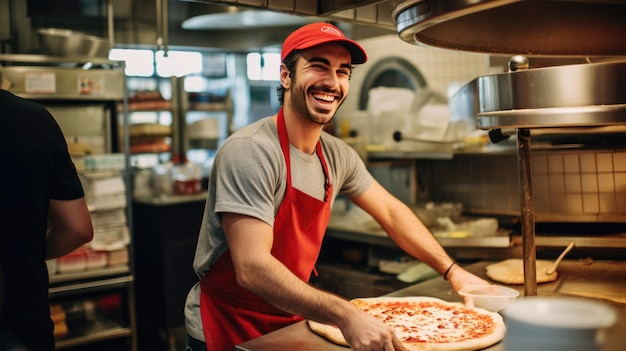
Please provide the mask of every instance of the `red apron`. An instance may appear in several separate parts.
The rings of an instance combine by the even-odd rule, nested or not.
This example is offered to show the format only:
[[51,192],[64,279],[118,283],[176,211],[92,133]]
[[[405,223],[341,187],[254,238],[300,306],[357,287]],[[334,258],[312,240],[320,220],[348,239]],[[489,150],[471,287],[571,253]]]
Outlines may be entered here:
[[[201,281],[201,289],[200,308],[207,350],[229,351],[234,350],[236,345],[298,321],[303,318],[282,311],[272,306],[253,293],[237,284],[230,252],[228,250],[220,256]],[[278,113],[277,123],[279,138],[286,165],[286,192],[275,218],[273,233],[274,237],[271,253],[298,277],[304,281],[308,281],[318,257],[322,241],[330,216],[330,200],[332,192],[327,165],[322,154],[321,145],[319,141],[316,150],[326,176],[325,201],[318,200],[292,187],[288,137],[282,107]]]

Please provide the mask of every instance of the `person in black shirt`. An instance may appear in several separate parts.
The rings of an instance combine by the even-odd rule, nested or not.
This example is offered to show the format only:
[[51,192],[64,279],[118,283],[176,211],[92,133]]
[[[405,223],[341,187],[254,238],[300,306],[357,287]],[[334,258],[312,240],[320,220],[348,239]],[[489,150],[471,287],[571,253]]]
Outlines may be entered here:
[[55,347],[53,328],[48,301],[49,278],[45,260],[63,256],[93,239],[93,226],[80,181],[69,154],[64,136],[59,126],[46,108],[39,104],[16,96],[8,91],[0,89],[0,197],[0,278],[0,334],[31,351],[52,351]]

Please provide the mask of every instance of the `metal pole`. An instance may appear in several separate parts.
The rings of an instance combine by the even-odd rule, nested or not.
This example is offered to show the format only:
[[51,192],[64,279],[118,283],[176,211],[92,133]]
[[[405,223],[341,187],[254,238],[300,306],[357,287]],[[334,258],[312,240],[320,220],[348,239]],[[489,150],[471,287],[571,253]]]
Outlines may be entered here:
[[113,0],[108,0],[107,3],[107,21],[108,39],[110,46],[111,50],[113,48],[114,44],[114,11]]
[[518,148],[517,152],[518,158],[518,165],[520,173],[521,222],[523,252],[524,286],[525,296],[537,296],[536,261],[535,231],[534,222],[534,205],[532,191],[530,141],[530,130],[525,128],[519,128],[517,131],[517,142]]
[[160,50],[163,43],[163,39],[162,34],[163,36],[162,21],[162,0],[156,0],[156,51]]
[[168,57],[169,44],[169,40],[168,17],[169,17],[168,12],[168,6],[169,2],[166,0],[162,0],[161,21],[161,30],[162,42],[164,53],[164,57]]

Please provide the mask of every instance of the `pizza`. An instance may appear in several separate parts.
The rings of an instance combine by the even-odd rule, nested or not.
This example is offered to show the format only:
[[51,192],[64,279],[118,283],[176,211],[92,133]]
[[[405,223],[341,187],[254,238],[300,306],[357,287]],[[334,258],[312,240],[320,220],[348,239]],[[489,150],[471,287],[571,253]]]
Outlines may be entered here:
[[[506,284],[524,284],[524,276],[523,259],[508,259],[503,261],[491,264],[486,267],[486,272],[487,277],[495,281]],[[551,267],[553,263],[552,261],[544,260],[536,260],[536,276],[537,283],[543,283],[555,281],[558,275],[556,271],[549,275],[545,272]]]
[[[478,308],[468,309],[461,303],[453,303],[430,297],[376,297],[374,298],[358,298],[350,301],[356,306],[386,323],[407,348],[412,351],[466,351],[483,349],[497,343],[504,337],[505,327],[502,317],[498,314]],[[349,346],[338,327],[307,320],[308,327],[315,333],[338,345]]]

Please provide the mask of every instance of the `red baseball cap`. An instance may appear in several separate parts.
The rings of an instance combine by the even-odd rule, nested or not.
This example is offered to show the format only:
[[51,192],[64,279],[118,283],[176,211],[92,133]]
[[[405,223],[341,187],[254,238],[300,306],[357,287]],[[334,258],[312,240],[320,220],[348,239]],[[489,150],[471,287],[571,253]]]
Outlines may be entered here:
[[342,31],[333,25],[325,22],[318,22],[306,25],[292,32],[285,40],[282,46],[281,61],[294,50],[300,50],[309,48],[326,43],[335,42],[341,44],[348,50],[351,55],[351,64],[361,64],[367,62],[367,55],[363,47],[356,42],[345,37]]

